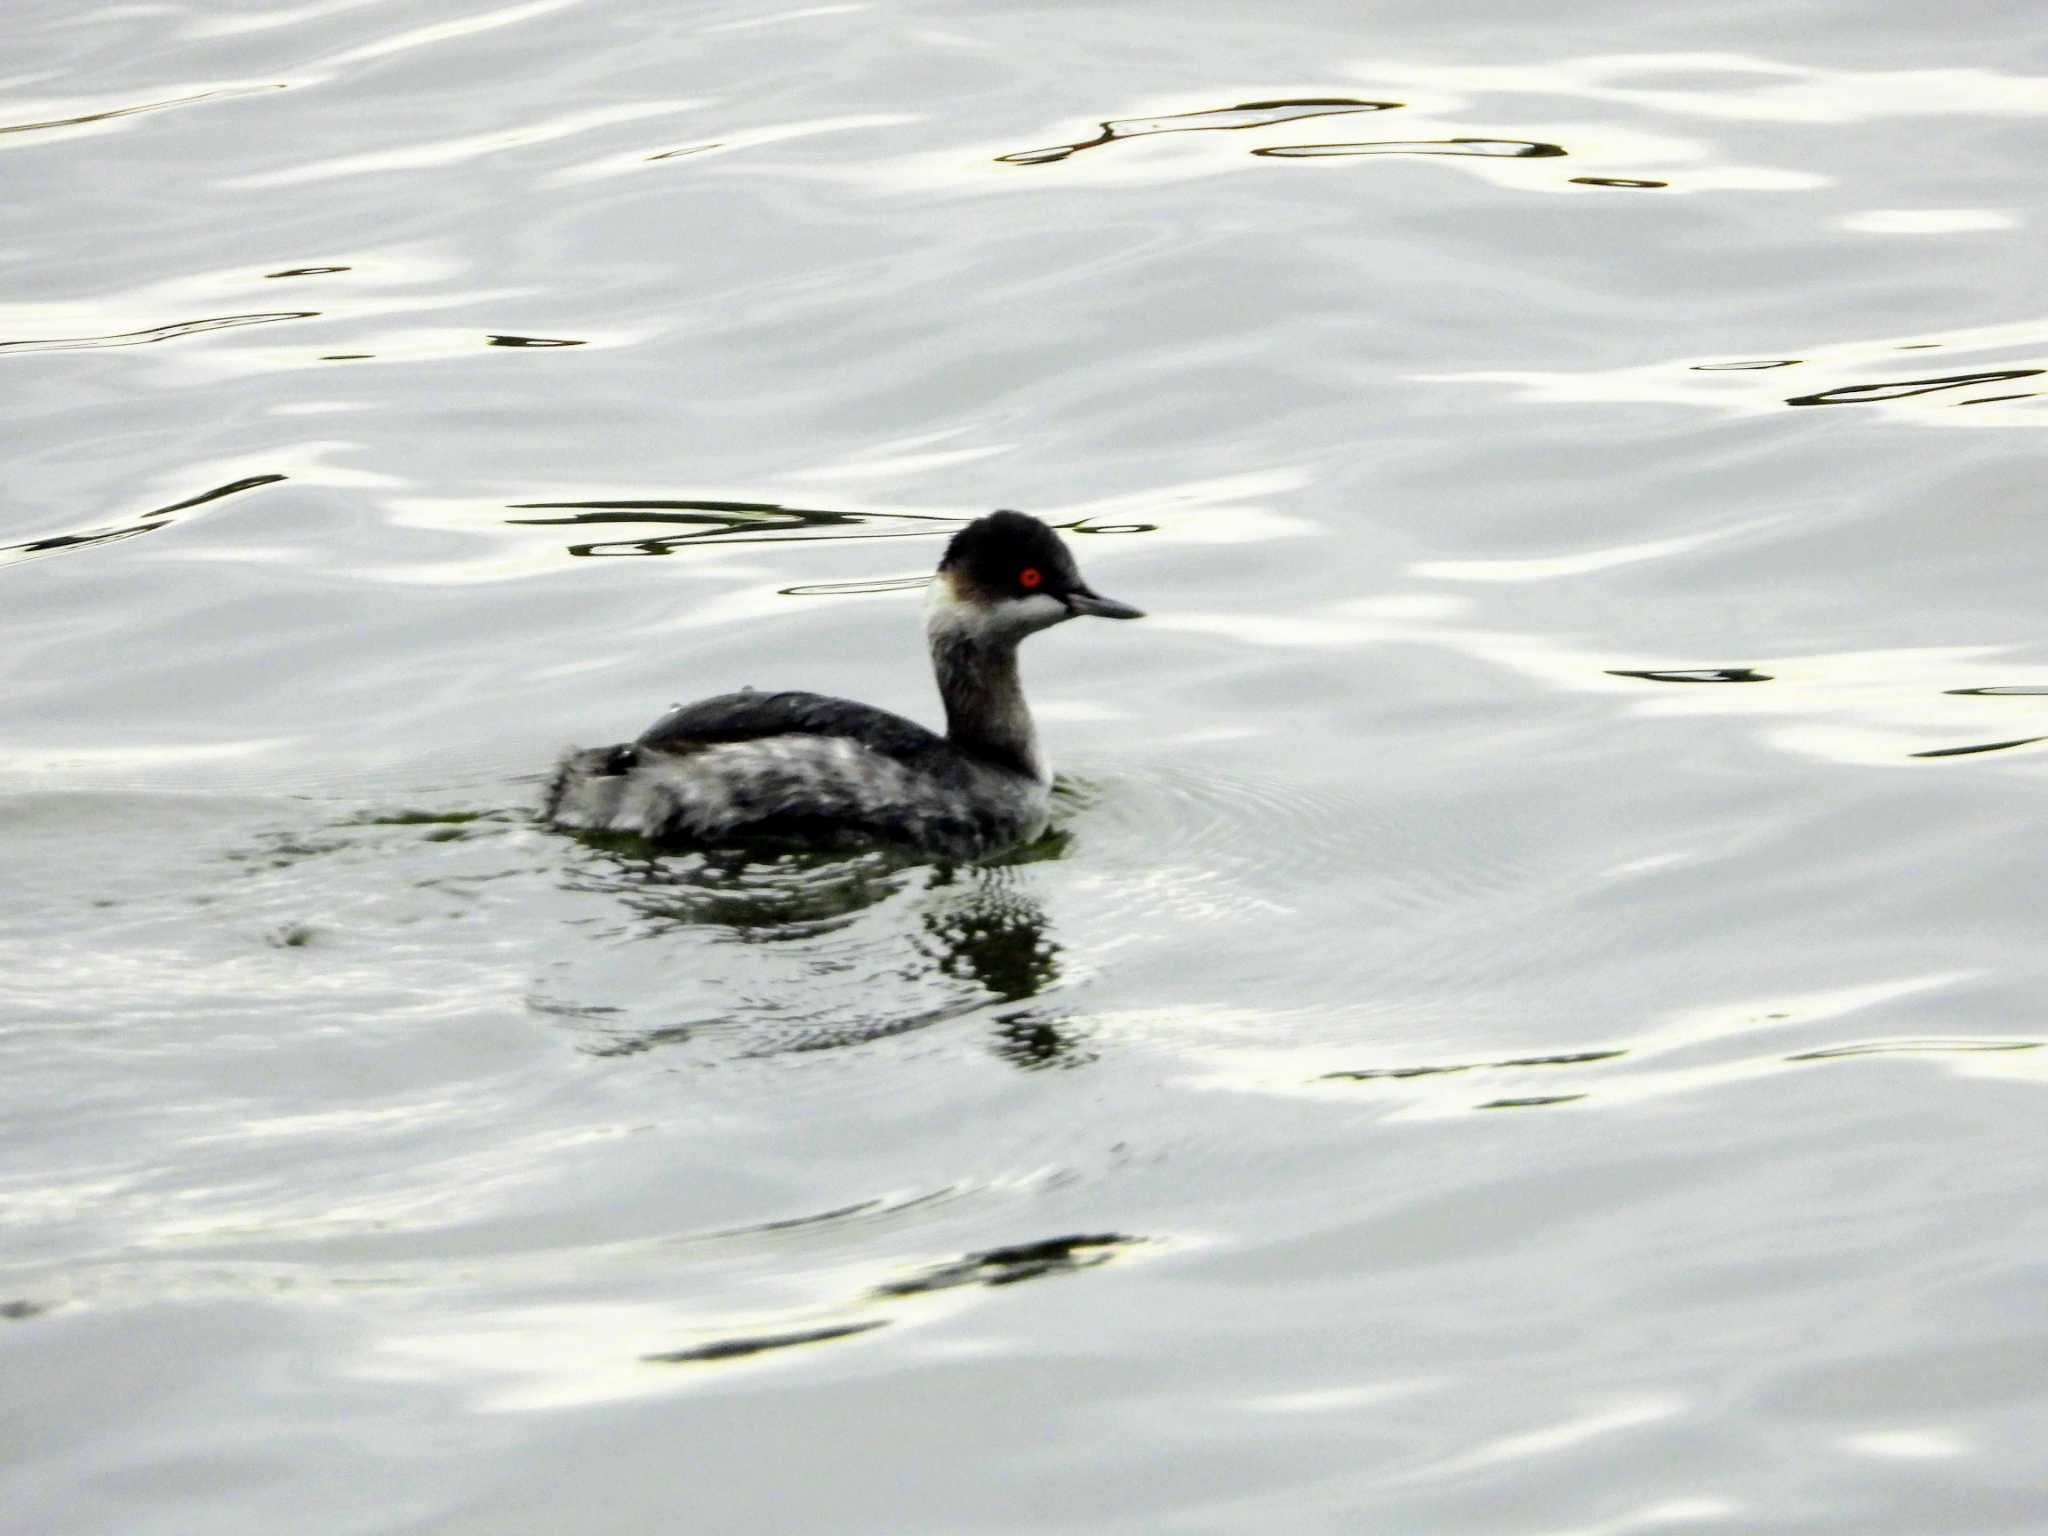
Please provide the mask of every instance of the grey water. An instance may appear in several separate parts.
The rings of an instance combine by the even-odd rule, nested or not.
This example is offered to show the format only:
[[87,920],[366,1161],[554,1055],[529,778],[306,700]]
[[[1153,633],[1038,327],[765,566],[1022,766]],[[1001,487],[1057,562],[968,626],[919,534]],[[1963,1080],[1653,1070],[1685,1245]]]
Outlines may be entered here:
[[[0,73],[0,1528],[27,1533],[847,1531],[2012,1532],[2048,1529],[2043,789],[2048,760],[2041,470],[2047,412],[2048,25],[2026,4],[1290,5],[655,4],[653,0],[16,0]],[[1060,524],[1094,583],[1153,616],[1035,639],[1026,677],[1060,781],[1053,834],[988,866],[675,853],[578,842],[535,824],[539,779],[560,749],[630,737],[672,701],[744,686],[817,688],[935,720],[916,591],[954,527],[996,505]]]

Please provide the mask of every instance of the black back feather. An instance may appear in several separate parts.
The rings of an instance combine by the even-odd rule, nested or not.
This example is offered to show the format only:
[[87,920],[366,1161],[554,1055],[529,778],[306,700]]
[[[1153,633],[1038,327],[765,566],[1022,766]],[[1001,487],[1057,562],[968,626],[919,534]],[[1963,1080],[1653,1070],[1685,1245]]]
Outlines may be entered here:
[[930,766],[953,751],[943,737],[911,720],[875,707],[805,691],[759,692],[748,691],[718,696],[672,709],[637,739],[636,747],[681,753],[697,747],[795,734],[852,739],[883,755],[916,766]]

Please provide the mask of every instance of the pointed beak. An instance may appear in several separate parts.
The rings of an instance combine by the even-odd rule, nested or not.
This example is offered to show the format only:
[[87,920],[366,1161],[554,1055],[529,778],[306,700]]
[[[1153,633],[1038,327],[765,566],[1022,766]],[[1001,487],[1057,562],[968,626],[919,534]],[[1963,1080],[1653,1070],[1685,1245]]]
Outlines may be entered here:
[[1092,616],[1113,619],[1135,619],[1145,617],[1143,611],[1131,606],[1102,596],[1085,587],[1076,587],[1066,595],[1065,601],[1071,613],[1078,616]]

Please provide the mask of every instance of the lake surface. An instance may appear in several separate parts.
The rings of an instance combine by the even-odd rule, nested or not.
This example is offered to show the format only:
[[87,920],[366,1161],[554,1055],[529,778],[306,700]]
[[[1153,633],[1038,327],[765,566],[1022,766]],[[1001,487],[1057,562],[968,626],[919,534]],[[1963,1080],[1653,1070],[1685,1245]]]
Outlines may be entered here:
[[[0,849],[0,1525],[26,1533],[849,1531],[2014,1532],[2048,1528],[2048,1228],[2043,1183],[2048,635],[2042,596],[2048,26],[2024,4],[1469,5],[749,6],[465,0],[81,6],[29,0],[0,60]],[[671,701],[747,685],[812,687],[935,719],[915,590],[955,526],[996,505],[1062,524],[1091,580],[1153,616],[1034,640],[1025,671],[1061,781],[1054,836],[992,867],[634,855],[536,826],[539,778],[562,747],[630,737]]]

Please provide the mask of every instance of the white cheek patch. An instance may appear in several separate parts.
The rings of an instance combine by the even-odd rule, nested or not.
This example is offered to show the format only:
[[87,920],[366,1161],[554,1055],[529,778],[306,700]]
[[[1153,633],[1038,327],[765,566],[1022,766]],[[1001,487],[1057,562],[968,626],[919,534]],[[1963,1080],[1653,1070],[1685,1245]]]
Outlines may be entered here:
[[1009,606],[1019,611],[1029,631],[1047,628],[1073,616],[1064,601],[1049,594],[1037,593]]
[[1025,597],[1002,599],[977,615],[984,633],[992,637],[1012,642],[1057,624],[1072,616],[1064,601],[1048,594],[1036,593]]
[[1073,616],[1063,601],[1049,594],[1037,593],[1022,597],[1005,597],[986,604],[962,599],[948,574],[942,572],[927,591],[926,612],[927,631],[936,636],[954,635],[967,640],[1014,642]]

